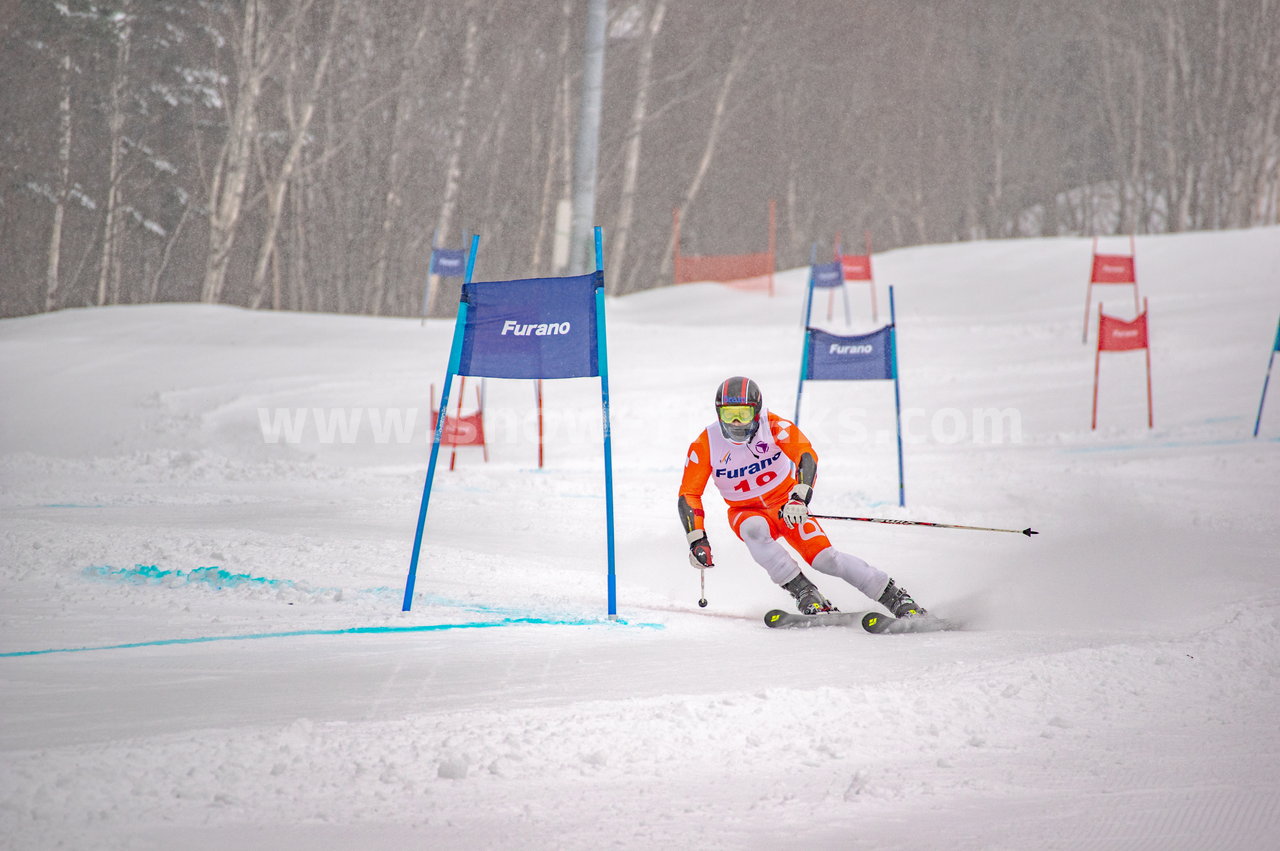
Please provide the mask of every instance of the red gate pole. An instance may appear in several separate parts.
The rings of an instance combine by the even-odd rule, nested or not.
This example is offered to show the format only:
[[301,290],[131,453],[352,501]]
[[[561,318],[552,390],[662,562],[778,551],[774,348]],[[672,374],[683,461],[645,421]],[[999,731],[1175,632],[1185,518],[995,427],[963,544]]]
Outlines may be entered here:
[[1093,393],[1092,426],[1092,430],[1096,430],[1097,422],[1098,398],[1098,391],[1100,367],[1101,340],[1102,322],[1102,306],[1100,303],[1099,308],[1098,337],[1097,349],[1095,356],[1095,369]]
[[[460,384],[458,396],[457,411],[455,418],[455,429],[461,424],[462,399],[465,391],[465,376],[460,376]],[[457,446],[456,436],[451,448],[450,471],[455,469]],[[446,416],[445,410],[441,410],[440,416]]]
[[871,292],[871,303],[873,314],[873,323],[878,324],[878,313],[876,303],[876,286],[872,264],[872,241],[870,231],[864,231],[868,269],[869,284]]
[[1093,284],[1093,264],[1097,254],[1097,236],[1095,235],[1093,239],[1091,254],[1091,267],[1089,276],[1089,280],[1086,291],[1086,305],[1084,315],[1082,338],[1082,343],[1087,342],[1087,335],[1088,319],[1091,307],[1091,292]]
[[537,379],[535,385],[537,416],[538,444],[538,466],[541,470],[544,464],[543,417],[542,379]]
[[487,440],[484,434],[483,425],[483,409],[484,399],[483,395],[484,381],[482,378],[480,383],[477,387],[477,426],[481,440],[482,452],[483,462],[488,463]]
[[1153,407],[1152,390],[1151,367],[1151,357],[1150,353],[1151,349],[1149,314],[1149,306],[1145,296],[1142,303],[1144,320],[1146,328],[1146,343],[1145,350],[1147,374],[1147,390],[1148,412],[1149,429],[1153,427]]
[[[1136,271],[1136,242],[1134,234],[1131,233],[1130,241],[1131,245],[1131,261],[1133,272],[1133,280],[1135,307],[1135,312],[1139,311],[1139,290]],[[1142,305],[1142,309],[1145,310],[1145,299]]]
[[[834,260],[843,267],[843,263],[841,256],[841,235],[838,230],[835,235],[834,250]],[[832,321],[833,313],[834,290],[829,291],[828,310],[828,322]],[[842,281],[843,279],[843,268],[842,269]]]

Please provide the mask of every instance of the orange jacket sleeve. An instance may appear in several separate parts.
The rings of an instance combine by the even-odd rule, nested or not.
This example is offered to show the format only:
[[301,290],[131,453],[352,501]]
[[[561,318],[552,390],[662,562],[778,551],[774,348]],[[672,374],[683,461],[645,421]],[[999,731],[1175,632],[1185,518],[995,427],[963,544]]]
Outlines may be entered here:
[[[816,466],[818,459],[818,454],[807,437],[796,424],[775,414],[770,411],[769,418],[775,441],[783,452],[794,464],[798,473],[801,467],[801,460],[806,453],[811,459],[810,463],[815,471],[816,477]],[[796,475],[797,480],[801,477]]]
[[702,497],[711,473],[709,442],[705,430],[690,445],[687,453],[680,488],[678,504],[682,522],[686,533],[698,529],[705,529]]

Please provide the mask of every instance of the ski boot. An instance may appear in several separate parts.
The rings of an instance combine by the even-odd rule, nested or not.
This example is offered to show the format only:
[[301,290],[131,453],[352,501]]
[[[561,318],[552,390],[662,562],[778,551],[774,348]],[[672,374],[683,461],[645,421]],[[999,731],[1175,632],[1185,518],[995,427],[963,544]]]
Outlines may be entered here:
[[897,586],[894,580],[890,579],[878,602],[884,606],[897,618],[925,615],[928,611],[917,604],[906,590]]
[[821,593],[817,587],[801,572],[791,581],[781,586],[795,597],[798,610],[802,614],[813,614],[838,611]]

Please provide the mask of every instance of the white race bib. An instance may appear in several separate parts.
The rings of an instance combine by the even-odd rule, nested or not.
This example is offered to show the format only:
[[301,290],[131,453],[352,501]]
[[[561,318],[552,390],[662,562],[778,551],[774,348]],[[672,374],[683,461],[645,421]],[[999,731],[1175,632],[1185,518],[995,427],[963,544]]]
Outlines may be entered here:
[[758,417],[759,427],[750,442],[739,444],[727,440],[716,423],[708,427],[707,433],[710,450],[711,477],[725,500],[736,502],[764,496],[779,486],[790,472],[792,464],[774,440],[769,423],[767,410],[762,409]]

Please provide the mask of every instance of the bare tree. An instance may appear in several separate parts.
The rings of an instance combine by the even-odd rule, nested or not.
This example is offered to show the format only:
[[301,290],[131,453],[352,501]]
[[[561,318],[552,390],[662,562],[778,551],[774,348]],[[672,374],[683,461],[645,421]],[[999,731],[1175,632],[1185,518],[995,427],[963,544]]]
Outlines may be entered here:
[[[480,21],[474,0],[467,0],[464,7],[465,25],[465,36],[463,50],[462,76],[458,98],[454,111],[452,128],[445,168],[445,185],[435,229],[445,239],[451,233],[461,187],[462,173],[461,162],[468,124],[468,110],[470,93],[475,81],[479,42]],[[433,274],[429,280],[427,297],[428,315],[436,316],[443,312],[444,302],[439,276]]]
[[213,168],[209,189],[209,239],[201,297],[204,303],[217,303],[222,300],[229,262],[241,216],[257,127],[258,102],[261,96],[263,82],[275,57],[269,40],[261,0],[245,0],[237,36],[235,65],[236,82],[234,96],[227,98],[228,119],[226,135]]
[[570,41],[570,26],[573,10],[573,0],[562,0],[559,28],[559,40],[555,66],[556,80],[549,127],[546,134],[546,155],[531,262],[533,269],[542,268],[544,261],[542,256],[550,234],[552,242],[555,236],[557,201],[562,205],[568,205],[568,188],[571,182],[569,128],[570,74],[568,64]]
[[46,282],[44,308],[47,312],[57,307],[63,225],[70,188],[70,170],[72,135],[71,106],[71,81],[72,63],[70,50],[66,49],[59,65],[59,79],[60,93],[58,111],[59,140],[57,157],[58,169],[58,183],[54,200],[53,218],[47,252]]
[[[715,102],[711,110],[711,117],[701,155],[693,173],[689,178],[677,204],[677,209],[681,219],[698,196],[711,165],[722,133],[729,106],[729,97],[735,81],[744,68],[749,52],[748,37],[752,30],[752,13],[753,4],[749,2],[746,9],[742,11],[740,23],[735,37],[732,41],[732,51],[721,78]],[[664,256],[660,277],[668,278],[674,259],[676,235],[673,231]]]
[[[285,194],[294,178],[303,147],[308,138],[312,120],[317,107],[334,48],[336,35],[341,17],[339,3],[335,0],[328,9],[328,25],[321,41],[309,84],[302,92],[301,103],[295,103],[293,83],[299,75],[301,33],[305,24],[305,14],[296,14],[293,18],[292,35],[287,39],[290,47],[284,82],[285,113],[288,121],[289,147],[267,190],[267,223],[261,240],[251,288],[253,295],[250,306],[257,309],[265,296],[268,266],[278,254],[277,240],[283,213]],[[283,305],[278,273],[272,291],[272,308],[279,309]]]
[[[0,267],[0,315],[71,305],[183,298],[281,308],[416,313],[427,238],[456,245],[462,221],[484,234],[483,273],[556,268],[556,212],[571,186],[573,107],[583,0],[394,0],[365,6],[328,0],[208,0],[141,4],[133,0],[0,0],[0,115],[0,243],[17,247]],[[1131,230],[1184,230],[1274,223],[1280,210],[1280,9],[1278,0],[1155,0],[1137,5],[1091,0],[1026,0],[1008,9],[971,0],[886,4],[868,0],[775,0],[738,4],[626,0],[614,21],[629,38],[606,68],[597,221],[606,228],[613,295],[670,280],[672,207],[684,208],[690,238],[705,246],[739,246],[758,237],[758,221],[735,213],[767,196],[783,200],[778,261],[798,264],[839,230],[851,238],[872,230],[878,250],[924,241]],[[428,310],[449,312],[456,289],[430,281]]]
[[130,16],[131,0],[122,0],[122,5],[117,17],[116,54],[110,95],[108,124],[109,160],[106,201],[104,207],[102,231],[102,248],[98,279],[96,304],[100,305],[119,301],[119,265],[120,241],[119,203],[121,188],[121,158],[124,144],[123,131],[125,116],[125,90],[127,83],[132,27]]
[[609,267],[613,271],[611,280],[616,281],[615,288],[625,292],[625,287],[620,286],[624,275],[627,245],[635,213],[635,197],[637,191],[643,129],[648,113],[655,42],[662,28],[666,10],[666,0],[656,0],[644,31],[636,69],[637,80],[627,140],[619,207],[612,234]]

